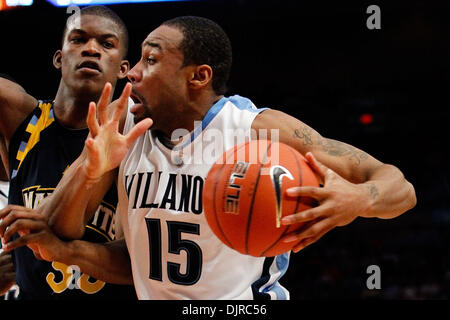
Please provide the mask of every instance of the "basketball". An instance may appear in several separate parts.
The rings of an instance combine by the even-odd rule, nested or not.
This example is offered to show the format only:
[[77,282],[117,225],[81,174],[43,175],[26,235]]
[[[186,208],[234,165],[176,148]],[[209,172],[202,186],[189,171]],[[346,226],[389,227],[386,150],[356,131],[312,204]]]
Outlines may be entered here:
[[243,254],[259,257],[263,256],[270,257],[289,251],[298,243],[294,242],[287,243],[280,241],[282,237],[302,227],[303,223],[285,226],[281,224],[281,218],[315,206],[315,200],[307,197],[290,197],[284,193],[288,188],[298,186],[319,186],[318,180],[304,157],[297,151],[286,144],[264,140],[254,140],[236,146],[225,152],[213,165],[208,173],[203,190],[203,200],[204,212],[208,223],[215,235],[227,246]]

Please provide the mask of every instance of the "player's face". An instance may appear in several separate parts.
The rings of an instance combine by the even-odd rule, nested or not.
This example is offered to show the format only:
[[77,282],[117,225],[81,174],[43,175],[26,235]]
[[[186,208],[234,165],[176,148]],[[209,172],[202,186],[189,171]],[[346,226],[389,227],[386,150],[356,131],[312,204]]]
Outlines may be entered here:
[[122,59],[123,54],[121,33],[119,27],[110,19],[93,15],[82,15],[79,20],[73,19],[69,20],[65,37],[62,49],[55,54],[54,62],[56,67],[61,69],[63,82],[74,92],[89,94],[97,94],[102,90],[106,82],[111,82],[114,86],[118,78],[124,78],[128,70],[128,62]]
[[182,122],[182,109],[188,96],[187,78],[188,74],[183,64],[184,59],[183,54],[178,47],[183,37],[182,32],[176,28],[165,26],[160,26],[148,35],[142,44],[142,53],[140,61],[130,70],[128,77],[133,85],[132,94],[131,96],[136,104],[130,110],[135,116],[134,120],[136,123],[146,117],[151,117],[154,122],[152,129],[161,130],[166,133],[174,128],[175,124]]

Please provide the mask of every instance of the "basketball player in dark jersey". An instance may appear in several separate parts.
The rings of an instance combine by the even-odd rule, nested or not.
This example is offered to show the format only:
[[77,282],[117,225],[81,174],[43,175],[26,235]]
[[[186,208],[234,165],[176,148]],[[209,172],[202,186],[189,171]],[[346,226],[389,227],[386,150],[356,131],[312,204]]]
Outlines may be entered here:
[[[52,192],[68,167],[80,154],[89,131],[86,122],[89,102],[98,100],[106,82],[110,82],[114,87],[118,79],[124,79],[129,69],[129,63],[125,60],[128,44],[128,37],[125,25],[117,15],[106,7],[95,6],[82,9],[80,18],[72,16],[68,20],[63,35],[62,48],[54,54],[53,62],[55,67],[60,70],[62,75],[59,87],[54,100],[39,101],[25,92],[23,88],[11,81],[0,77],[0,125],[2,158],[10,178],[9,204],[22,206],[32,209],[38,208],[47,195]],[[59,262],[50,262],[39,260],[28,247],[24,247],[13,251],[13,258],[16,274],[16,281],[20,288],[20,297],[24,299],[105,299],[109,298],[118,299],[135,298],[134,288],[130,286],[108,284],[81,273],[77,266],[68,266]],[[84,231],[83,241],[100,243],[113,241],[120,236],[115,234],[114,217],[117,201],[116,190],[112,188],[104,198],[100,206],[92,211]],[[132,284],[131,275],[112,282],[120,284]]]

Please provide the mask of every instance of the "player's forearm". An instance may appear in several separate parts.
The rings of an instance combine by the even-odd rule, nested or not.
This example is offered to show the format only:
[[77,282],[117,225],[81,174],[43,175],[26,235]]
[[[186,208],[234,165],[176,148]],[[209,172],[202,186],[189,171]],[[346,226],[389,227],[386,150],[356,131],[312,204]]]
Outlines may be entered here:
[[82,158],[78,158],[65,173],[54,192],[47,200],[43,209],[43,213],[48,216],[48,222],[50,227],[58,236],[69,239],[78,239],[82,237],[84,233],[86,222],[91,216],[95,212],[95,208],[100,204],[102,197],[95,190],[95,185],[84,174],[82,164]]
[[364,188],[368,195],[370,205],[368,206],[368,210],[361,215],[363,217],[376,217],[384,219],[388,219],[396,217],[409,210],[415,206],[417,201],[413,185],[405,179],[404,175],[395,166],[384,164],[374,171],[367,182],[360,185]]
[[130,260],[126,246],[125,241],[121,240],[105,243],[93,243],[80,240],[74,240],[66,243],[64,250],[60,250],[59,255],[56,260],[67,265],[75,265],[79,267],[81,272],[89,275],[104,282],[116,284],[133,284]]

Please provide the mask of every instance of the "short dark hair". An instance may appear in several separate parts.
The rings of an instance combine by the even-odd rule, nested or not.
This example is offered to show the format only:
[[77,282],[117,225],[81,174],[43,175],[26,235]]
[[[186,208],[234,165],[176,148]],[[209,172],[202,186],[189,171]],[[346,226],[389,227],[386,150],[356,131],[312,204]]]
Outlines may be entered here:
[[[128,31],[126,26],[122,19],[112,10],[105,6],[101,6],[89,6],[85,7],[80,10],[80,15],[93,15],[106,18],[111,20],[118,26],[123,38],[121,42],[122,47],[124,52],[123,57],[126,57],[128,52],[129,38]],[[62,39],[62,43],[64,43],[65,38],[67,31],[67,22],[64,27]],[[68,21],[74,16],[72,15],[66,20]]]
[[180,16],[162,23],[162,25],[171,26],[180,30],[183,34],[183,39],[180,45],[180,49],[183,53],[184,57],[184,65],[197,64],[195,65],[207,64],[213,69],[213,76],[212,85],[215,92],[220,95],[227,91],[227,83],[230,73],[232,62],[232,49],[230,40],[222,28],[215,22],[206,18],[193,16]]

